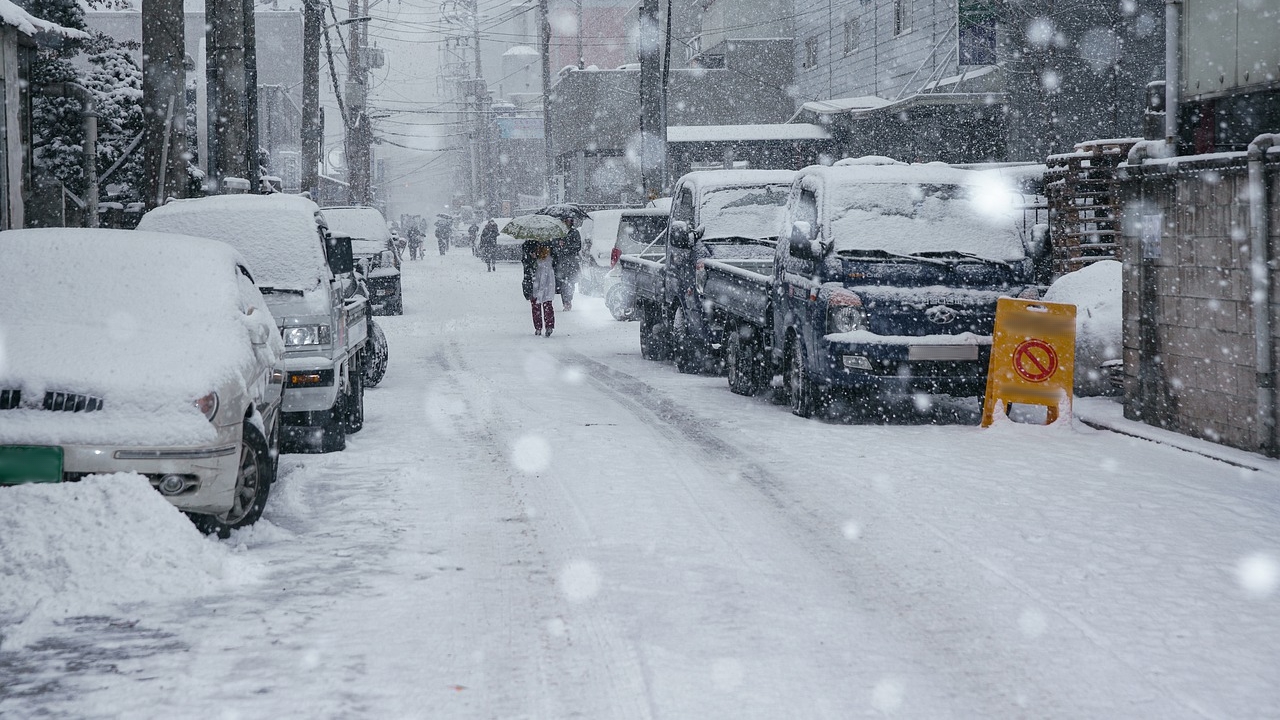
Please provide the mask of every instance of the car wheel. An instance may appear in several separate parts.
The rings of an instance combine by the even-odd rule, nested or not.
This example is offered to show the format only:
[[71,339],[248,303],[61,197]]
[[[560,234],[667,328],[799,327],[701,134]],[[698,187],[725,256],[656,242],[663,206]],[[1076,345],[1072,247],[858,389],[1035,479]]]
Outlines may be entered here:
[[346,432],[351,435],[358,432],[363,428],[364,420],[364,384],[363,379],[364,371],[363,352],[356,356],[348,373],[350,381],[346,406]]
[[799,338],[793,338],[787,356],[787,366],[785,377],[791,411],[796,416],[807,418],[812,416],[818,407],[819,390],[807,369],[804,360],[804,348]]
[[702,347],[700,342],[690,334],[687,315],[683,308],[677,308],[672,318],[672,352],[676,366],[679,372],[689,374],[697,374],[705,371],[707,363],[707,353]]
[[363,383],[365,387],[376,387],[382,380],[386,372],[389,356],[389,350],[385,334],[376,323],[369,322],[369,340],[364,360]]
[[605,295],[606,306],[615,320],[624,321],[632,317],[634,310],[634,304],[624,284],[618,283],[609,288]]
[[726,362],[729,387],[733,393],[748,396],[752,396],[758,393],[763,383],[761,379],[763,375],[760,358],[758,333],[754,327],[746,323],[729,326],[727,333],[726,352]]
[[345,449],[346,441],[347,413],[348,395],[344,393],[338,395],[333,406],[326,415],[326,420],[319,429],[318,446],[318,452],[323,453],[341,451]]
[[260,517],[265,506],[275,475],[277,448],[271,448],[258,429],[246,421],[244,425],[240,459],[233,499],[233,506],[221,516],[197,515],[191,517],[199,530],[207,534],[214,534],[223,539],[228,538],[232,530],[254,524]]

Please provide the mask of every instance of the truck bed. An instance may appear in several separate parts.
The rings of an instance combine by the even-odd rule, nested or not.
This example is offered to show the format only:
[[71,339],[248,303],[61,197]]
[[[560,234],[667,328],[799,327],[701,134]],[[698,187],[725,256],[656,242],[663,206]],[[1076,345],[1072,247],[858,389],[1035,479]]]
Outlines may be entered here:
[[766,327],[769,320],[773,259],[717,259],[709,258],[700,261],[704,276],[703,295],[718,311],[761,328]]
[[[619,268],[623,284],[630,288],[636,300],[647,301],[659,304],[663,303],[663,275],[665,264],[652,256],[630,255],[624,254],[619,257]],[[660,254],[656,258],[661,258]]]

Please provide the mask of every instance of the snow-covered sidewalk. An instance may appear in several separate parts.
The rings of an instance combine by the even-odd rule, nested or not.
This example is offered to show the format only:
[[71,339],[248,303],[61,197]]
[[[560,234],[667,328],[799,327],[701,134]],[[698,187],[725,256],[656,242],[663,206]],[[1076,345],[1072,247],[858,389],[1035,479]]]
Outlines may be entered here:
[[1086,426],[976,428],[976,403],[941,402],[893,421],[802,421],[767,399],[732,396],[723,378],[685,376],[639,357],[636,325],[611,321],[600,300],[584,297],[558,318],[555,337],[534,337],[513,264],[487,274],[481,262],[458,252],[405,264],[405,316],[381,319],[393,352],[386,381],[367,395],[367,424],[341,454],[287,457],[262,523],[223,542],[198,537],[183,517],[127,479],[0,492],[0,633],[0,716],[127,717],[775,718],[780,717],[1280,717],[1279,477]]

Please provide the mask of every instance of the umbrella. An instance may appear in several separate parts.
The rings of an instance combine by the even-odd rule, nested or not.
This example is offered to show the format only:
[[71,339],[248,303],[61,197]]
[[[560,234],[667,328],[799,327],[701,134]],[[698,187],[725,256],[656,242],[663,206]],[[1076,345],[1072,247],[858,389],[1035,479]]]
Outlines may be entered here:
[[565,237],[568,233],[568,229],[564,223],[555,217],[539,214],[519,216],[512,219],[502,228],[501,232],[520,240],[533,240],[546,242]]
[[589,218],[589,214],[576,204],[568,203],[559,203],[546,206],[536,211],[536,214],[549,216],[564,220],[574,219],[577,220],[584,220]]

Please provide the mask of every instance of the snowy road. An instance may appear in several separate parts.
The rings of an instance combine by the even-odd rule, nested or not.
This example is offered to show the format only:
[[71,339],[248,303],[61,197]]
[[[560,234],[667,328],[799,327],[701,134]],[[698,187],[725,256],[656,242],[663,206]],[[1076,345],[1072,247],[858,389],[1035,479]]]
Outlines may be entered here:
[[[158,510],[128,530],[212,545],[228,559],[218,592],[174,597],[152,590],[92,614],[65,601],[73,618],[0,646],[0,717],[648,718],[1079,717],[1228,718],[1280,716],[1280,603],[1274,560],[1280,556],[1280,484],[1275,473],[1246,471],[1179,450],[1084,427],[976,426],[976,403],[942,403],[894,423],[802,421],[767,400],[733,396],[722,378],[685,376],[639,357],[636,326],[612,321],[597,298],[581,298],[550,339],[533,336],[515,265],[487,274],[479,261],[459,251],[405,266],[406,315],[381,319],[393,349],[388,378],[367,396],[367,425],[342,454],[286,457],[263,523],[224,542],[188,538],[182,516]],[[0,579],[23,576],[25,561],[0,535]],[[85,570],[75,588],[112,583]],[[102,550],[97,571],[108,575],[117,556]]]

